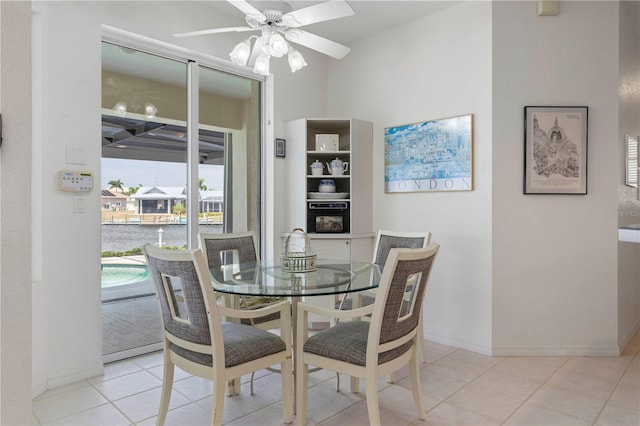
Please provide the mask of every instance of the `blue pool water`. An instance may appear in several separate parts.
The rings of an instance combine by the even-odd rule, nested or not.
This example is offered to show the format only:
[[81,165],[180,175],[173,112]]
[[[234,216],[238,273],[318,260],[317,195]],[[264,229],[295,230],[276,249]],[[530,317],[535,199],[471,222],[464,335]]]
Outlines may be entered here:
[[143,264],[102,264],[101,287],[111,287],[120,285],[131,284],[151,279],[151,277],[147,265]]

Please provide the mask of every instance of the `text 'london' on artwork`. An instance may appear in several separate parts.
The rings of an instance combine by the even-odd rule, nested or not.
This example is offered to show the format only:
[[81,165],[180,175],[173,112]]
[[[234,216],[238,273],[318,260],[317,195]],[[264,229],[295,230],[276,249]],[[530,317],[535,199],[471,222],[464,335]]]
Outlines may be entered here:
[[588,106],[525,106],[525,117],[524,194],[576,194],[583,195],[587,193],[587,140]]
[[473,190],[473,114],[465,115],[385,128],[385,192],[391,193],[404,192],[466,191]]

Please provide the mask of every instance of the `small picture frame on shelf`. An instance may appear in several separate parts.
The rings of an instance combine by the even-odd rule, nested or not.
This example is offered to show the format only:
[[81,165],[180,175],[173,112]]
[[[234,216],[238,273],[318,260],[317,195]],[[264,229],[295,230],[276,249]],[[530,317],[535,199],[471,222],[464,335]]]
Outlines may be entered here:
[[331,152],[339,150],[339,134],[316,134],[315,147],[316,151],[326,151]]
[[282,157],[282,158],[286,157],[286,140],[281,138],[276,138],[275,141],[275,156],[278,157]]

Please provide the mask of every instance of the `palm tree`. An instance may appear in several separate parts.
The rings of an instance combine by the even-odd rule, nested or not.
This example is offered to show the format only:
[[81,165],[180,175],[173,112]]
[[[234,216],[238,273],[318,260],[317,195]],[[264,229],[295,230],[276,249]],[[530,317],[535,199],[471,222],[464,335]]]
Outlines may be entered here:
[[119,188],[120,192],[123,192],[123,183],[118,179],[116,180],[112,180],[108,182],[109,188],[110,189],[116,188],[116,192]]
[[130,187],[128,190],[127,196],[128,195],[130,196],[136,193],[143,185],[139,183],[137,187]]
[[204,178],[199,178],[199,189],[203,191],[206,191],[208,189],[206,185],[204,183]]

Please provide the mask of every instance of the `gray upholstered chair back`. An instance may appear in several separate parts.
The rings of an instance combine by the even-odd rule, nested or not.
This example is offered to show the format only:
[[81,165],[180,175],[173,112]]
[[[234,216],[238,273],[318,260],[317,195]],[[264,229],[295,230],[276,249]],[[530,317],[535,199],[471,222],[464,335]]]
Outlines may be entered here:
[[406,233],[397,233],[389,231],[380,231],[376,242],[377,249],[374,255],[374,263],[380,267],[382,273],[390,251],[393,248],[417,248],[426,247],[430,242],[430,233],[417,233],[413,235]]
[[[388,284],[388,290],[383,297],[377,296],[375,303],[383,304],[383,312],[381,320],[380,339],[380,344],[395,340],[414,330],[418,325],[420,318],[420,313],[424,298],[428,281],[439,246],[434,245],[427,247],[433,251],[429,256],[411,260],[398,260],[396,264],[392,264],[393,257],[389,258],[388,268],[393,268]],[[390,249],[401,252],[406,250],[400,249]]]
[[238,263],[254,262],[258,260],[256,249],[255,240],[252,233],[243,233],[239,234],[220,234],[216,235],[204,234],[200,234],[201,246],[204,252],[209,268],[217,268],[223,265]]
[[[214,346],[211,336],[219,332],[221,337],[221,330],[211,330],[207,308],[216,310],[217,306],[215,300],[207,300],[212,296],[203,291],[198,273],[196,261],[193,255],[194,250],[189,250],[178,253],[171,253],[172,259],[163,258],[161,249],[147,246],[145,252],[150,272],[160,305],[165,332],[188,342],[209,346]],[[170,348],[184,357],[200,364],[211,365],[211,350],[207,354],[194,352],[180,347],[172,342]],[[175,293],[181,290],[181,297],[177,297]],[[205,260],[200,256],[201,262]],[[218,317],[214,314],[213,318]]]

